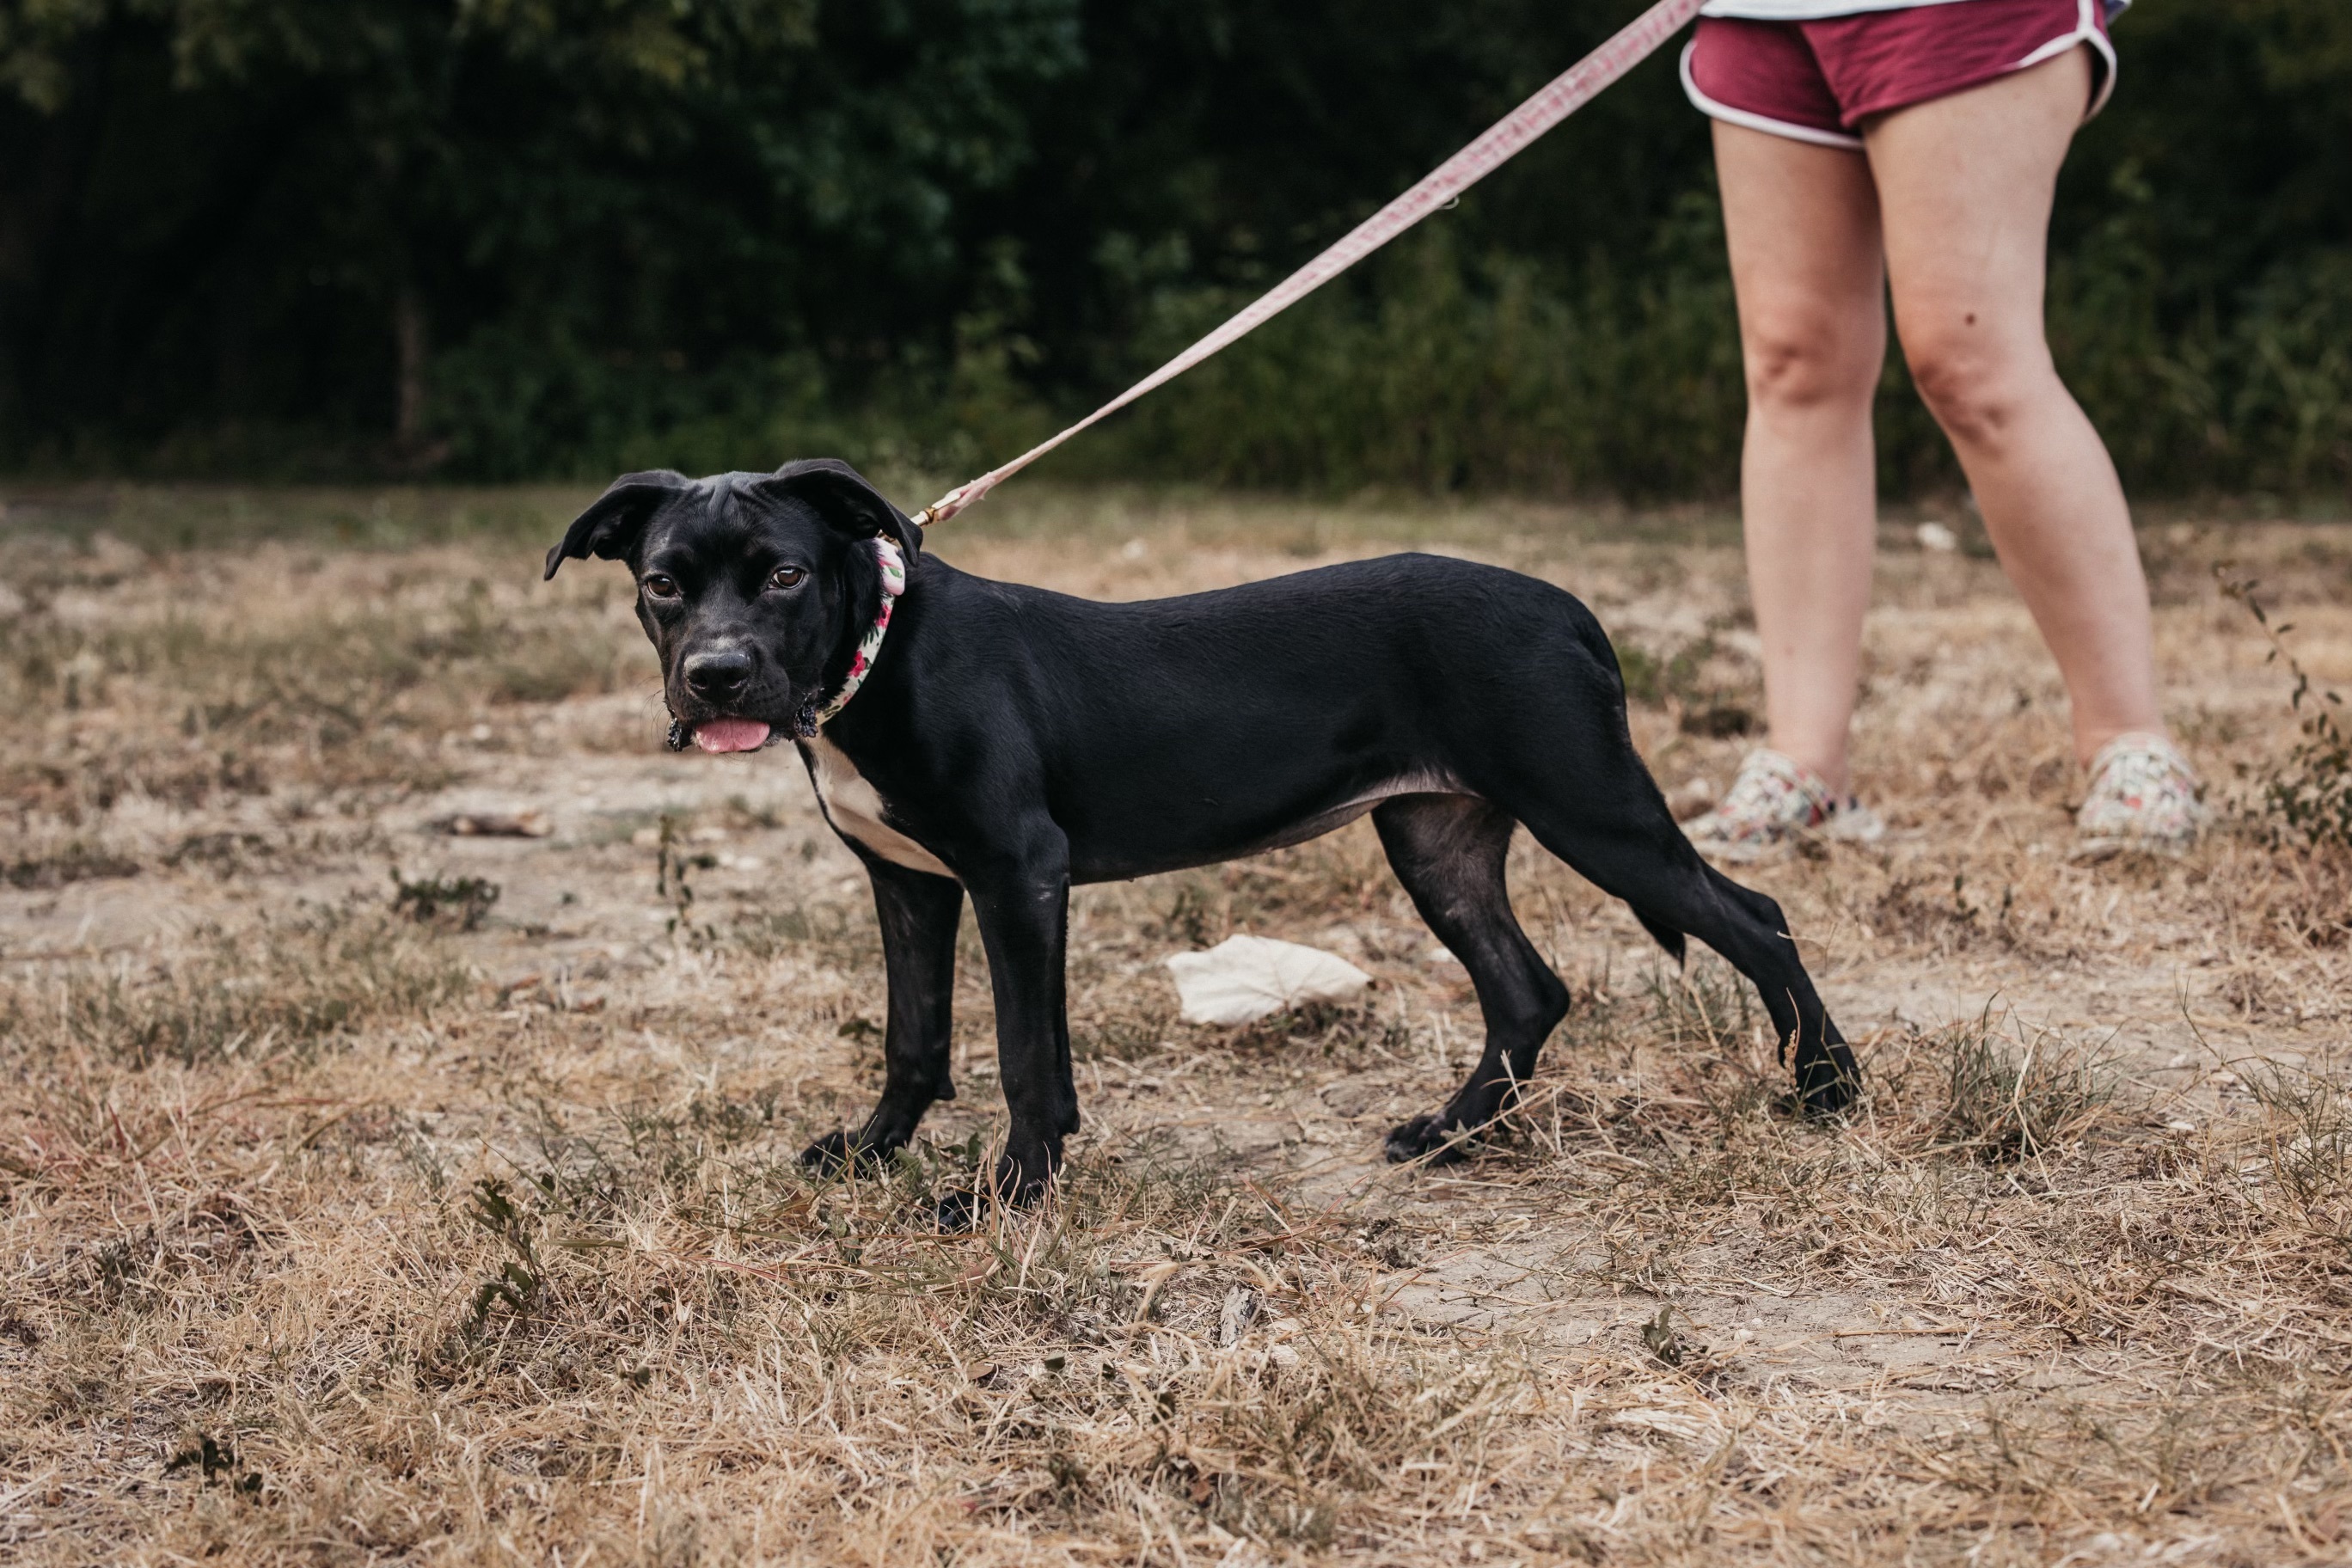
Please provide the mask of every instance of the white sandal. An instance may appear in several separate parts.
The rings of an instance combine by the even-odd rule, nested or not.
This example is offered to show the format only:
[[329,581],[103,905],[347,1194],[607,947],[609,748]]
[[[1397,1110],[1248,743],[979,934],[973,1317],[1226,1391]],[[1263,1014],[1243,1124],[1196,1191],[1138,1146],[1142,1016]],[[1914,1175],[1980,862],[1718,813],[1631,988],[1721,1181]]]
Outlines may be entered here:
[[1733,784],[1717,805],[1684,826],[1686,833],[1704,856],[1732,864],[1748,864],[1785,854],[1797,840],[1807,837],[1864,843],[1878,840],[1885,830],[1878,816],[1850,794],[1840,799],[1818,774],[1780,752],[1760,748],[1747,755]]
[[2130,851],[2178,856],[2191,846],[2206,822],[2207,813],[2200,798],[2200,785],[2195,772],[2170,741],[2158,733],[2129,732],[2112,739],[2092,758],[2085,796],[2076,812],[2077,837],[2073,855],[2078,858],[2098,858]]

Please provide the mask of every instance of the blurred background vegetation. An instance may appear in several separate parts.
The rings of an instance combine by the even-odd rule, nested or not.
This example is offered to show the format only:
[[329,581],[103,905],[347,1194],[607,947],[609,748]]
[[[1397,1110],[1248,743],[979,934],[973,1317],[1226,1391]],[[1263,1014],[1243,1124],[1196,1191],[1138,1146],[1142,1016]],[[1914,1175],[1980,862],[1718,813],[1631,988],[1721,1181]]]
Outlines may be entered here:
[[[263,479],[593,479],[657,463],[701,472],[832,452],[884,470],[964,477],[1114,389],[1328,242],[1633,14],[1638,0],[0,0],[0,468],[17,474]],[[1733,487],[1743,395],[1704,122],[1681,99],[1669,49],[1417,236],[1053,462],[1063,478],[1171,477],[1252,486],[1641,497],[1722,495]],[[2051,321],[2060,360],[2140,492],[2337,498],[2352,490],[2352,6],[2344,0],[2142,0],[2117,26],[2123,86],[2068,166],[2054,239]],[[1958,478],[1895,363],[1880,411],[1884,486],[1896,495],[1936,492]]]

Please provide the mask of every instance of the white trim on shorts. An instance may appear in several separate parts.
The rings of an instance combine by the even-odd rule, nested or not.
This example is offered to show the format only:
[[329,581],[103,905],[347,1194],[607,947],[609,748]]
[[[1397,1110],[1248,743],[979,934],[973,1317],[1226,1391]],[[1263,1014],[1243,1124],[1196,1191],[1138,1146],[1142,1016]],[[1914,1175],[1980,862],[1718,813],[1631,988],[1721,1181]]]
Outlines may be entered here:
[[2112,42],[2099,25],[2098,7],[2101,0],[2078,0],[2078,25],[2073,32],[2053,39],[2030,53],[2010,68],[2013,71],[2024,69],[2058,57],[2077,45],[2088,45],[2101,57],[2105,66],[2104,79],[2082,119],[2086,122],[2104,109],[2114,89],[2118,72],[2118,61]]
[[1791,140],[1835,149],[1860,152],[1865,145],[1861,137],[1780,121],[1715,100],[1696,86],[1691,68],[1691,59],[1696,48],[1696,38],[1686,45],[1681,56],[1679,68],[1682,84],[1690,101],[1702,112],[1714,119]]
[[[1681,81],[1690,103],[1710,118],[1802,142],[1843,150],[1862,151],[1866,145],[1860,136],[1788,122],[1720,102],[1705,93],[1696,83],[1690,64],[1697,43],[1694,37],[1681,53],[1678,68]],[[2000,73],[2011,74],[2059,57],[2074,47],[2085,46],[2095,50],[2105,66],[2104,76],[2082,120],[2085,124],[2105,108],[2115,89],[2120,67],[2112,42],[2098,24],[2099,0],[2078,0],[2078,26],[2037,47]],[[1951,4],[1959,0],[1925,0],[1928,4]],[[1910,7],[1891,5],[1885,9]]]
[[1744,20],[1791,22],[1825,19],[1900,9],[1909,9],[1929,5],[1959,3],[1959,0],[1708,0],[1700,12],[1703,16]]
[[[1795,21],[1814,20],[1890,10],[1913,8],[1927,5],[1958,3],[1958,0],[1707,0],[1700,14],[1706,16],[1760,21]],[[2110,23],[2128,6],[2131,0],[2102,0]]]

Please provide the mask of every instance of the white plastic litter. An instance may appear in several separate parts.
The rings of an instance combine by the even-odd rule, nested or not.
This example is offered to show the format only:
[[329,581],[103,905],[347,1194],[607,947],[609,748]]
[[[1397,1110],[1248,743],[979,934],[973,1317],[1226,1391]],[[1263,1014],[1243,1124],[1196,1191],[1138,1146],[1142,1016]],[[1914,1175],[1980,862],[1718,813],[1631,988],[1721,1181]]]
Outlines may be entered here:
[[1286,1008],[1317,1003],[1341,1004],[1356,999],[1372,981],[1369,974],[1336,955],[1313,947],[1261,937],[1236,935],[1206,951],[1172,954],[1164,961],[1175,977],[1184,1022],[1232,1026],[1250,1023]]

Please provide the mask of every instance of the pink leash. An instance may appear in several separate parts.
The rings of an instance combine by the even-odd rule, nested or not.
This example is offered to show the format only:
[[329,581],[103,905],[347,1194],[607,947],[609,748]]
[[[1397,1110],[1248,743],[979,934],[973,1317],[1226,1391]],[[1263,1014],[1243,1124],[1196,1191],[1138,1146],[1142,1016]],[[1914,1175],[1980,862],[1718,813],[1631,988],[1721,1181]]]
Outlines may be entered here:
[[918,522],[936,525],[976,503],[1003,481],[1077,435],[1231,344],[1448,204],[1600,93],[1668,39],[1697,13],[1706,0],[1661,0],[1422,180],[1240,312],[1092,414],[1007,463],[950,491],[915,516]]

